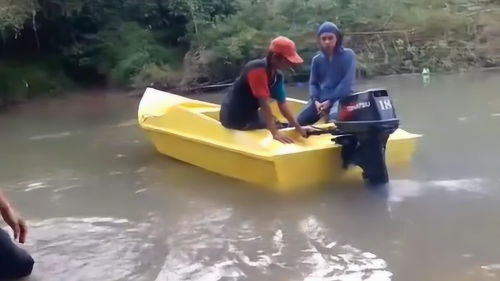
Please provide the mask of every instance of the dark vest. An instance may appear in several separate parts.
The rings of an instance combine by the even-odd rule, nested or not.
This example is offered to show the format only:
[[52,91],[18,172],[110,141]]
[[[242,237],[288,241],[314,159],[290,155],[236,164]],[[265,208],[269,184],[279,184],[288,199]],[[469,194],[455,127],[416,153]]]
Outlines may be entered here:
[[[225,126],[236,127],[244,126],[248,121],[254,119],[260,106],[257,98],[253,95],[247,79],[247,74],[252,70],[256,68],[267,68],[267,63],[265,58],[263,59],[258,59],[248,62],[244,67],[240,75],[236,80],[225,96],[221,106],[221,121]],[[271,89],[276,80],[276,76],[271,78],[268,73],[268,87]]]

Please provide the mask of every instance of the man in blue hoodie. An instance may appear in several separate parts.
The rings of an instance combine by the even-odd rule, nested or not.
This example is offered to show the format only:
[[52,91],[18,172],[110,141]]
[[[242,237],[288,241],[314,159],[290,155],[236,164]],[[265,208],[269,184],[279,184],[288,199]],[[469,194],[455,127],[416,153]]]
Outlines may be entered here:
[[337,109],[339,99],[352,93],[356,74],[356,55],[351,49],[342,47],[342,34],[335,24],[330,22],[325,22],[319,27],[317,35],[321,49],[321,52],[312,59],[309,85],[310,101],[301,112],[297,118],[300,125],[311,125],[317,122],[320,118],[325,117],[329,120],[335,120],[338,114]]

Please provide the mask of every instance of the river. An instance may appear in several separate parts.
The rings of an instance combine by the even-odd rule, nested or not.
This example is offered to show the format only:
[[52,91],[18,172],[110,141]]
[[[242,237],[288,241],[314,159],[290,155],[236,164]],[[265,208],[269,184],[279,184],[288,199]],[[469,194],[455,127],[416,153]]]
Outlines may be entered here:
[[[420,140],[409,171],[392,173],[387,197],[361,186],[329,186],[311,193],[294,196],[277,195],[251,185],[213,174],[158,154],[136,125],[136,111],[139,99],[113,93],[101,92],[33,102],[15,107],[0,116],[0,186],[29,223],[30,229],[25,247],[36,259],[33,275],[26,280],[132,280],[137,281],[188,280],[271,280],[350,280],[461,281],[500,280],[500,148],[500,72],[495,70],[432,76],[428,84],[418,75],[384,77],[362,82],[359,88],[386,87],[392,96],[404,130],[425,135]],[[289,89],[292,96],[306,98],[306,87]],[[219,94],[202,94],[193,97],[211,101],[220,101]]]

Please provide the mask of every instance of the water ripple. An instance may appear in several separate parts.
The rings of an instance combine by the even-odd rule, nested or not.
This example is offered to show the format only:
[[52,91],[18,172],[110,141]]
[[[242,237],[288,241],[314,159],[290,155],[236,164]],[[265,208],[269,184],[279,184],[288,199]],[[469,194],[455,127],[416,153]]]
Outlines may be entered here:
[[232,209],[210,208],[206,207],[187,215],[176,225],[171,227],[177,230],[168,237],[169,253],[155,281],[174,280],[201,280],[206,281],[243,280],[251,276],[253,280],[286,280],[308,280],[391,280],[392,273],[387,270],[387,263],[375,254],[361,250],[349,244],[342,244],[331,239],[327,228],[313,216],[298,222],[300,232],[297,233],[291,229],[293,235],[287,236],[286,228],[278,222],[269,224],[262,229],[262,225],[256,226],[253,221],[238,220],[234,219]]
[[144,280],[143,274],[154,266],[153,250],[158,251],[159,247],[154,247],[154,231],[152,222],[136,223],[123,219],[102,217],[80,218],[68,217],[66,218],[56,218],[32,222],[30,224],[30,233],[27,245],[27,249],[31,252],[36,261],[34,276],[51,276],[52,280]]
[[327,228],[320,223],[315,217],[311,216],[301,222],[301,227],[307,239],[309,248],[303,252],[309,254],[302,259],[302,263],[309,272],[304,280],[310,281],[339,280],[373,280],[391,280],[392,273],[388,271],[386,262],[372,253],[363,251],[351,245],[337,245],[336,241],[329,242],[328,236],[325,232]]
[[468,179],[447,179],[428,181],[398,180],[393,180],[390,184],[390,191],[389,202],[401,202],[408,198],[420,196],[429,191],[436,190],[443,190],[449,192],[467,192],[482,195],[486,194],[489,186],[493,183],[492,182],[484,179],[474,178]]

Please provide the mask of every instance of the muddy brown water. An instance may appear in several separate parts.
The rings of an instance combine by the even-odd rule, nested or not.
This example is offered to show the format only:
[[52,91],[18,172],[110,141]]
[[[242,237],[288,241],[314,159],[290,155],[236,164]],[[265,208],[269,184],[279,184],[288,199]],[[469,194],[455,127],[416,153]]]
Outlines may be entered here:
[[[393,170],[386,195],[360,186],[325,186],[317,191],[297,196],[277,195],[244,183],[213,174],[158,154],[136,125],[137,98],[105,92],[30,103],[13,108],[0,116],[0,186],[29,222],[30,230],[26,248],[37,259],[33,275],[28,280],[268,280],[416,280],[500,280],[500,71],[484,71],[432,76],[429,83],[423,83],[421,76],[410,75],[380,78],[360,83],[359,88],[386,87],[391,93],[404,129],[424,135],[409,168],[403,174]],[[291,96],[304,98],[307,94],[305,87],[289,88]],[[193,97],[216,102],[220,100],[221,94],[204,94]]]

